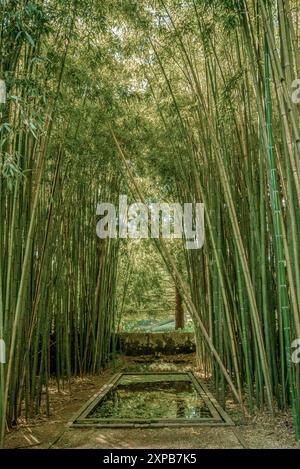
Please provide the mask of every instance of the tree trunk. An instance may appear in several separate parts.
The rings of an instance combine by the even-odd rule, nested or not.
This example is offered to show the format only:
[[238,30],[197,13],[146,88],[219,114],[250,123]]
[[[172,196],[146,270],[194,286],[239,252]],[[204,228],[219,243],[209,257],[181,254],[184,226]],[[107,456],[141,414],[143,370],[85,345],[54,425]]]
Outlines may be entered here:
[[176,300],[175,319],[175,328],[176,330],[185,328],[184,327],[184,311],[182,302],[182,298],[180,293],[177,287],[176,288],[175,292],[176,296]]

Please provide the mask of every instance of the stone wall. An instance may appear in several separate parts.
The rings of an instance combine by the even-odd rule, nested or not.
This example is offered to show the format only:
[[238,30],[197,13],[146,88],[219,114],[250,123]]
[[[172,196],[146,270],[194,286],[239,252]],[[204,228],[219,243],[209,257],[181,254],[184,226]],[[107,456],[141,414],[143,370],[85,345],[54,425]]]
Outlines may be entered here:
[[175,332],[160,333],[146,333],[142,332],[128,333],[120,333],[118,338],[119,338],[120,349],[123,354],[132,356],[143,355],[149,355],[164,354],[168,355],[177,354],[186,354],[195,352],[195,338],[194,333],[182,332]]

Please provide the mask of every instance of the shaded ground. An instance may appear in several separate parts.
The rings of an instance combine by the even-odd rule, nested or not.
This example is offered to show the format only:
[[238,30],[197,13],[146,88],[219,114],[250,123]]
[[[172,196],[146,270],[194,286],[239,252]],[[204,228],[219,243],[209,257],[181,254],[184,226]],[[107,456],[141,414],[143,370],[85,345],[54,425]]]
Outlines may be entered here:
[[124,359],[113,369],[107,370],[99,376],[88,376],[84,378],[76,378],[72,380],[71,392],[67,391],[58,393],[54,386],[51,390],[51,400],[50,404],[51,414],[50,419],[42,414],[38,417],[27,422],[20,422],[19,426],[8,434],[6,440],[7,448],[144,448],[290,448],[295,448],[299,447],[294,439],[291,415],[278,414],[274,420],[266,414],[259,412],[254,417],[245,419],[240,413],[238,407],[231,401],[227,401],[226,410],[237,425],[233,427],[189,427],[185,428],[135,429],[66,429],[66,424],[85,403],[114,373],[119,371],[166,370],[183,370],[190,369],[195,372],[195,366],[190,356],[164,357],[163,361],[158,359],[154,364],[145,363],[143,359]]

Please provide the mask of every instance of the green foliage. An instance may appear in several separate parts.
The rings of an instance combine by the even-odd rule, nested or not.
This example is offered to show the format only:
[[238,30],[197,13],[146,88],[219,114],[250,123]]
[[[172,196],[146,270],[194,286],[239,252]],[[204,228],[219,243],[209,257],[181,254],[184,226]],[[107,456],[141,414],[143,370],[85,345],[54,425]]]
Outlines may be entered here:
[[[8,364],[0,366],[0,413],[2,434],[21,417],[29,418],[44,407],[49,414],[48,378],[54,373],[59,388],[69,381],[72,374],[101,371],[115,351],[110,334],[120,327],[142,326],[141,320],[166,321],[175,317],[175,282],[194,321],[197,344],[197,354],[204,373],[214,378],[217,398],[226,400],[227,384],[240,401],[246,387],[250,410],[254,405],[287,408],[293,403],[296,431],[299,432],[299,369],[290,363],[290,338],[300,336],[299,201],[300,197],[298,109],[290,102],[291,83],[300,69],[296,17],[291,13],[297,2],[246,2],[242,0],[188,1],[162,0],[155,2],[128,0],[120,2],[91,0],[1,1],[0,76],[7,84],[7,103],[1,106],[0,137],[0,333],[7,345]],[[135,201],[136,189],[118,156],[110,129],[115,133],[138,186],[142,188],[146,201],[205,202],[207,238],[202,252],[184,250],[182,241],[155,245],[128,240],[98,240],[95,233],[97,201],[117,202],[120,192]],[[265,33],[270,53],[262,56]],[[270,70],[263,70],[264,58],[270,60]],[[284,298],[280,278],[286,286]]]

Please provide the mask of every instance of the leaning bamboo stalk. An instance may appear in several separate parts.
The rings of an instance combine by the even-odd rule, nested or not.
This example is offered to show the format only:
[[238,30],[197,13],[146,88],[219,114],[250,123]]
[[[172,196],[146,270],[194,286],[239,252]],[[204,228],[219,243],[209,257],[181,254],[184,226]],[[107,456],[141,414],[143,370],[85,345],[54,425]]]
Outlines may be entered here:
[[[197,310],[190,297],[187,286],[183,280],[177,268],[173,258],[169,252],[164,242],[161,238],[158,240],[153,238],[154,243],[161,254],[178,288],[182,293],[184,299],[191,312],[193,317],[200,329],[206,344],[216,360],[221,370],[235,397],[243,408],[243,404],[241,398],[231,379],[210,338],[200,318]],[[136,181],[126,160],[125,156],[121,147],[112,128],[109,128],[115,143],[120,157],[123,163],[129,178],[135,190],[135,192],[144,204],[145,200],[139,187],[136,182]]]
[[[270,411],[273,412],[272,388],[271,384],[269,367],[263,339],[261,323],[258,310],[250,273],[247,258],[242,239],[232,195],[229,181],[223,159],[219,148],[220,148],[217,136],[215,134],[215,130],[211,124],[206,103],[196,76],[195,71],[179,33],[178,38],[180,46],[185,56],[191,72],[194,79],[198,102],[207,123],[208,130],[215,148],[220,175],[220,178],[224,193],[226,202],[229,208],[232,227],[237,245],[238,251],[242,266],[249,300],[251,307],[256,335],[261,357],[262,368],[266,386],[267,399]],[[172,27],[175,27],[174,22]]]

